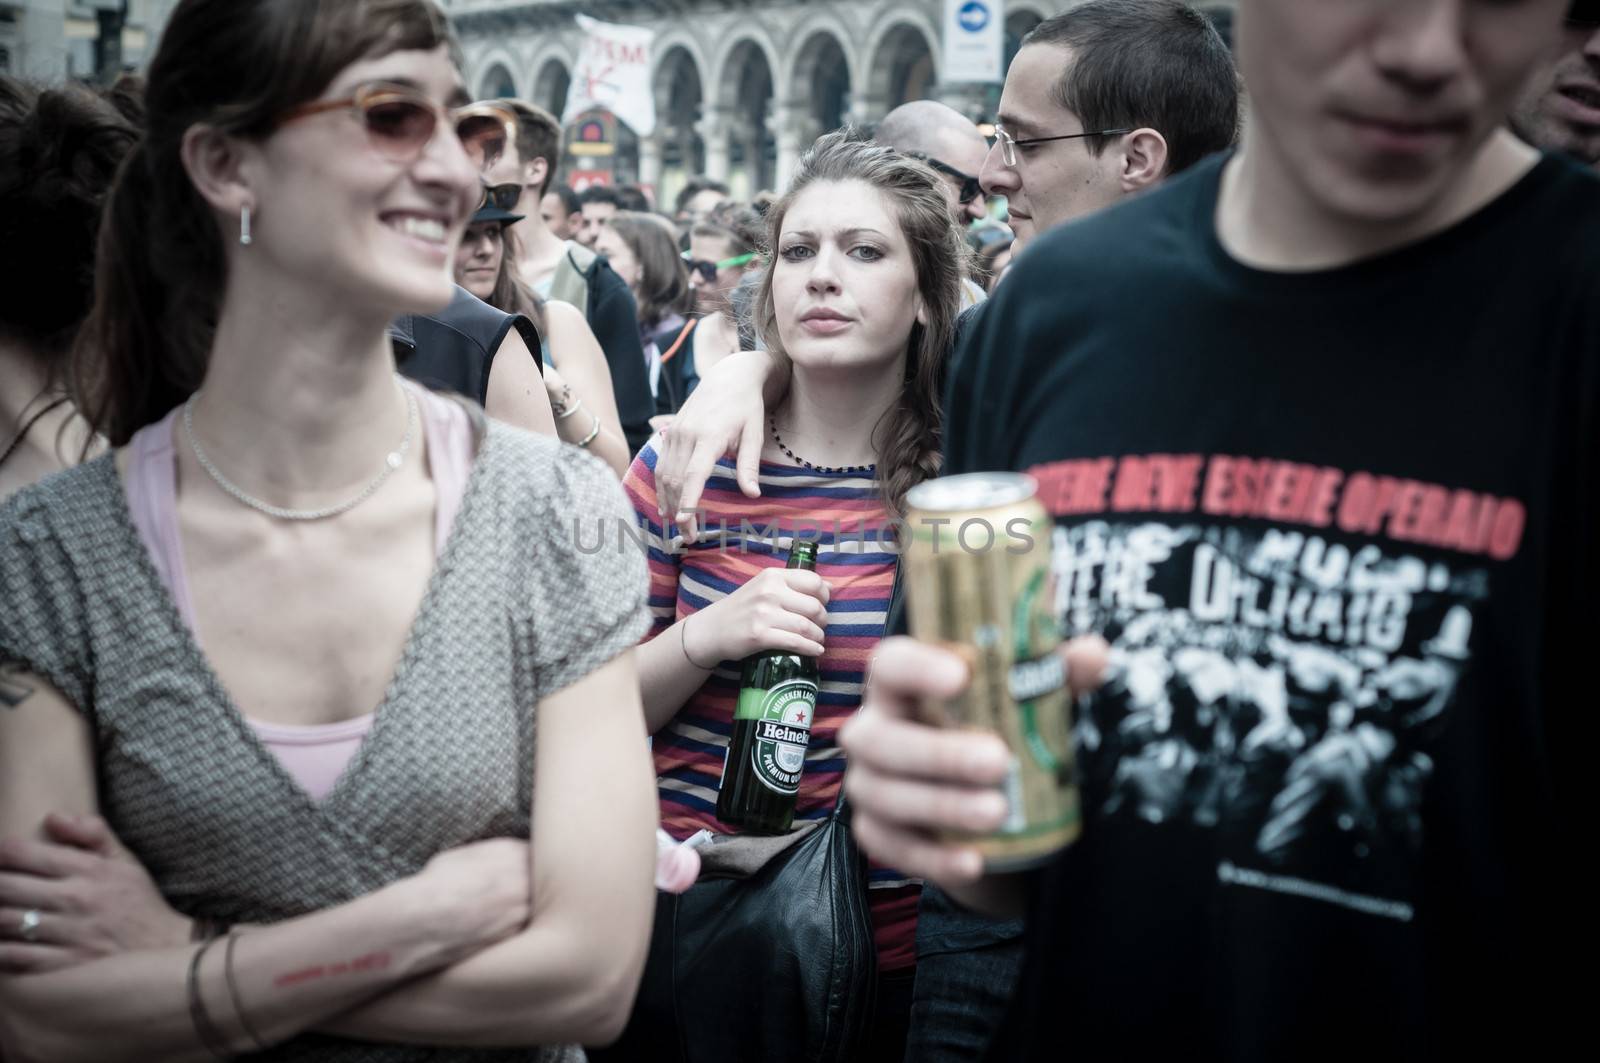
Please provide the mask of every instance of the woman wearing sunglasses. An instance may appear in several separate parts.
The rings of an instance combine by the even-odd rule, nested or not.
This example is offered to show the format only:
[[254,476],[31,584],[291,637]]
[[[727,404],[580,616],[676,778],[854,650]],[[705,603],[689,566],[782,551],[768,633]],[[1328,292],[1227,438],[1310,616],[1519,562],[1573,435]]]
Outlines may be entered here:
[[764,264],[760,252],[763,237],[761,217],[748,207],[725,204],[691,229],[689,247],[683,256],[689,271],[689,283],[699,320],[694,332],[678,356],[688,359],[681,368],[685,398],[700,377],[725,356],[754,345],[751,336],[741,334],[742,325],[735,310],[734,294],[747,275],[756,275]]
[[[934,173],[894,150],[827,134],[803,157],[791,187],[766,216],[773,254],[755,295],[755,323],[772,354],[792,368],[791,391],[770,416],[760,469],[762,496],[754,500],[713,480],[702,499],[702,525],[719,533],[686,547],[676,526],[658,513],[655,439],[634,463],[624,483],[648,541],[654,627],[639,653],[646,719],[653,734],[662,827],[680,842],[699,831],[730,832],[714,813],[744,657],[771,649],[818,657],[823,683],[816,701],[797,801],[797,819],[820,819],[832,811],[846,766],[835,736],[861,701],[866,663],[886,623],[898,555],[884,540],[910,488],[937,470],[939,397],[957,315],[967,251]],[[879,988],[868,1041],[855,1059],[901,1060],[909,1012],[918,889],[902,875],[882,867],[872,869],[868,894],[878,948]],[[815,572],[785,570],[795,537],[819,542]],[[733,464],[724,458],[718,473],[731,485]]]
[[455,282],[485,303],[507,313],[524,315],[533,322],[540,336],[545,366],[543,382],[555,420],[556,431],[563,441],[590,450],[611,466],[619,477],[625,473],[632,458],[619,421],[606,358],[582,313],[569,303],[543,300],[521,281],[516,266],[519,256],[511,227],[524,217],[511,210],[521,196],[521,185],[488,186],[484,203],[473,217],[455,257]]
[[[442,14],[426,0],[182,0],[149,71],[147,132],[119,174],[101,231],[97,290],[78,377],[81,409],[115,451],[18,492],[0,508],[0,929],[0,1055],[8,1059],[197,1060],[266,1050],[296,1060],[506,1059],[505,1046],[566,1045],[615,1037],[635,989],[650,923],[655,821],[631,648],[643,628],[643,568],[636,551],[583,553],[567,539],[572,513],[618,521],[631,515],[612,475],[591,454],[505,426],[396,378],[385,329],[390,318],[447,304],[455,246],[481,196],[480,169],[496,138],[451,109],[465,97]],[[130,917],[151,878],[174,911]],[[544,1048],[510,1058],[577,1058],[576,1049]],[[101,813],[121,844],[91,828]]]

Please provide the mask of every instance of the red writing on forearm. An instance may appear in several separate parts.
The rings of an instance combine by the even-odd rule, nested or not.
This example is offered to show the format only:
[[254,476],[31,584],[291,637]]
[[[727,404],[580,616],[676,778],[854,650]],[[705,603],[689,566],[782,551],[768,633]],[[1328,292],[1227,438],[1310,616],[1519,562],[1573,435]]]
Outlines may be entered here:
[[373,952],[348,961],[312,966],[277,976],[272,983],[276,988],[285,989],[323,979],[386,969],[391,964],[391,954],[387,952]]

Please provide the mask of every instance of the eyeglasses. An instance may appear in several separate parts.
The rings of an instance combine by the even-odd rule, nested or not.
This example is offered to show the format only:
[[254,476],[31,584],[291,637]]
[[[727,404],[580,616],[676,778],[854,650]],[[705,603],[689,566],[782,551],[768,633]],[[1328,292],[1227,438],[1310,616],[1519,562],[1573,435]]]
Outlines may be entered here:
[[717,273],[721,270],[744,265],[755,259],[757,255],[753,252],[719,261],[712,261],[695,259],[686,250],[681,257],[692,273],[698,273],[706,284],[715,281]]
[[968,174],[948,164],[921,152],[907,152],[906,154],[927,164],[930,168],[954,178],[959,182],[958,203],[965,204],[971,202],[984,194],[979,178]]
[[345,110],[362,123],[374,148],[389,159],[402,162],[415,161],[433,137],[441,119],[455,132],[468,156],[481,171],[497,162],[516,130],[515,114],[497,103],[482,102],[446,109],[417,91],[385,84],[359,86],[350,97],[305,104],[285,112],[278,120],[278,126],[319,114]]
[[523,186],[515,182],[495,185],[486,185],[484,191],[484,200],[479,209],[483,209],[492,206],[500,210],[509,212],[514,210],[520,200]]
[[1017,140],[998,123],[995,127],[995,138],[1001,149],[1003,162],[1009,167],[1016,167],[1018,163],[1017,148],[1030,146],[1049,142],[1093,137],[1123,135],[1132,132],[1132,128],[1122,128],[1073,134]]

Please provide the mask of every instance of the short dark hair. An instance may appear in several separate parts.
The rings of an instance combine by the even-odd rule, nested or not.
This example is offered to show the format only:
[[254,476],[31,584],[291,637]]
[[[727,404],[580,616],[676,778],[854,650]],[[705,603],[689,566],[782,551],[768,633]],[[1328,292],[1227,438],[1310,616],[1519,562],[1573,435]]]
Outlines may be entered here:
[[578,194],[578,200],[580,207],[591,203],[608,204],[621,209],[621,198],[616,189],[606,185],[595,184],[590,186]]
[[579,213],[581,205],[578,193],[567,184],[563,182],[558,182],[549,186],[547,194],[553,194],[559,197],[567,214]]
[[517,120],[516,149],[520,162],[525,164],[541,158],[547,161],[547,173],[543,185],[537,190],[541,198],[553,183],[560,160],[560,148],[562,135],[560,123],[550,112],[521,100],[506,99],[497,102],[514,110]]
[[[1177,173],[1236,142],[1239,123],[1239,80],[1230,51],[1210,21],[1196,9],[1178,0],[1093,0],[1039,23],[1023,40],[1023,45],[1052,44],[1072,49],[1075,59],[1051,90],[1056,102],[1080,117],[1086,131],[1146,127],[1159,131],[1168,143],[1167,174]],[[1085,143],[1096,156],[1104,150],[1107,138],[1089,137]]]
[[649,213],[651,209],[649,201],[642,187],[634,182],[616,187],[619,209],[626,211],[641,213]]
[[730,196],[730,188],[726,183],[701,175],[691,178],[677,194],[674,206],[675,212],[680,214],[686,210],[689,201],[698,194],[707,191],[713,191],[724,197]]

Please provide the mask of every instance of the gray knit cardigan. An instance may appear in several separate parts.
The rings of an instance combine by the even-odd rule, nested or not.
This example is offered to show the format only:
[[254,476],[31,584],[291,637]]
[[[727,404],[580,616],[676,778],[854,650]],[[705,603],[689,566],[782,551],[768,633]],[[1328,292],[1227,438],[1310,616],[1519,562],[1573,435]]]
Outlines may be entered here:
[[[618,521],[632,526],[631,510],[610,471],[586,452],[492,423],[477,455],[459,512],[371,731],[330,795],[319,804],[300,790],[231,702],[175,607],[129,517],[121,480],[109,455],[31,486],[0,505],[0,661],[16,662],[53,683],[93,726],[102,811],[175,908],[189,915],[232,922],[269,923],[339,905],[422,869],[432,854],[478,839],[529,836],[537,703],[633,646],[648,626],[645,565],[638,549],[617,536]],[[260,1058],[341,1061],[543,1060],[574,1057],[565,1049],[491,1051],[379,1045],[308,1035],[279,1046]],[[595,550],[597,523],[608,529],[604,548]]]

